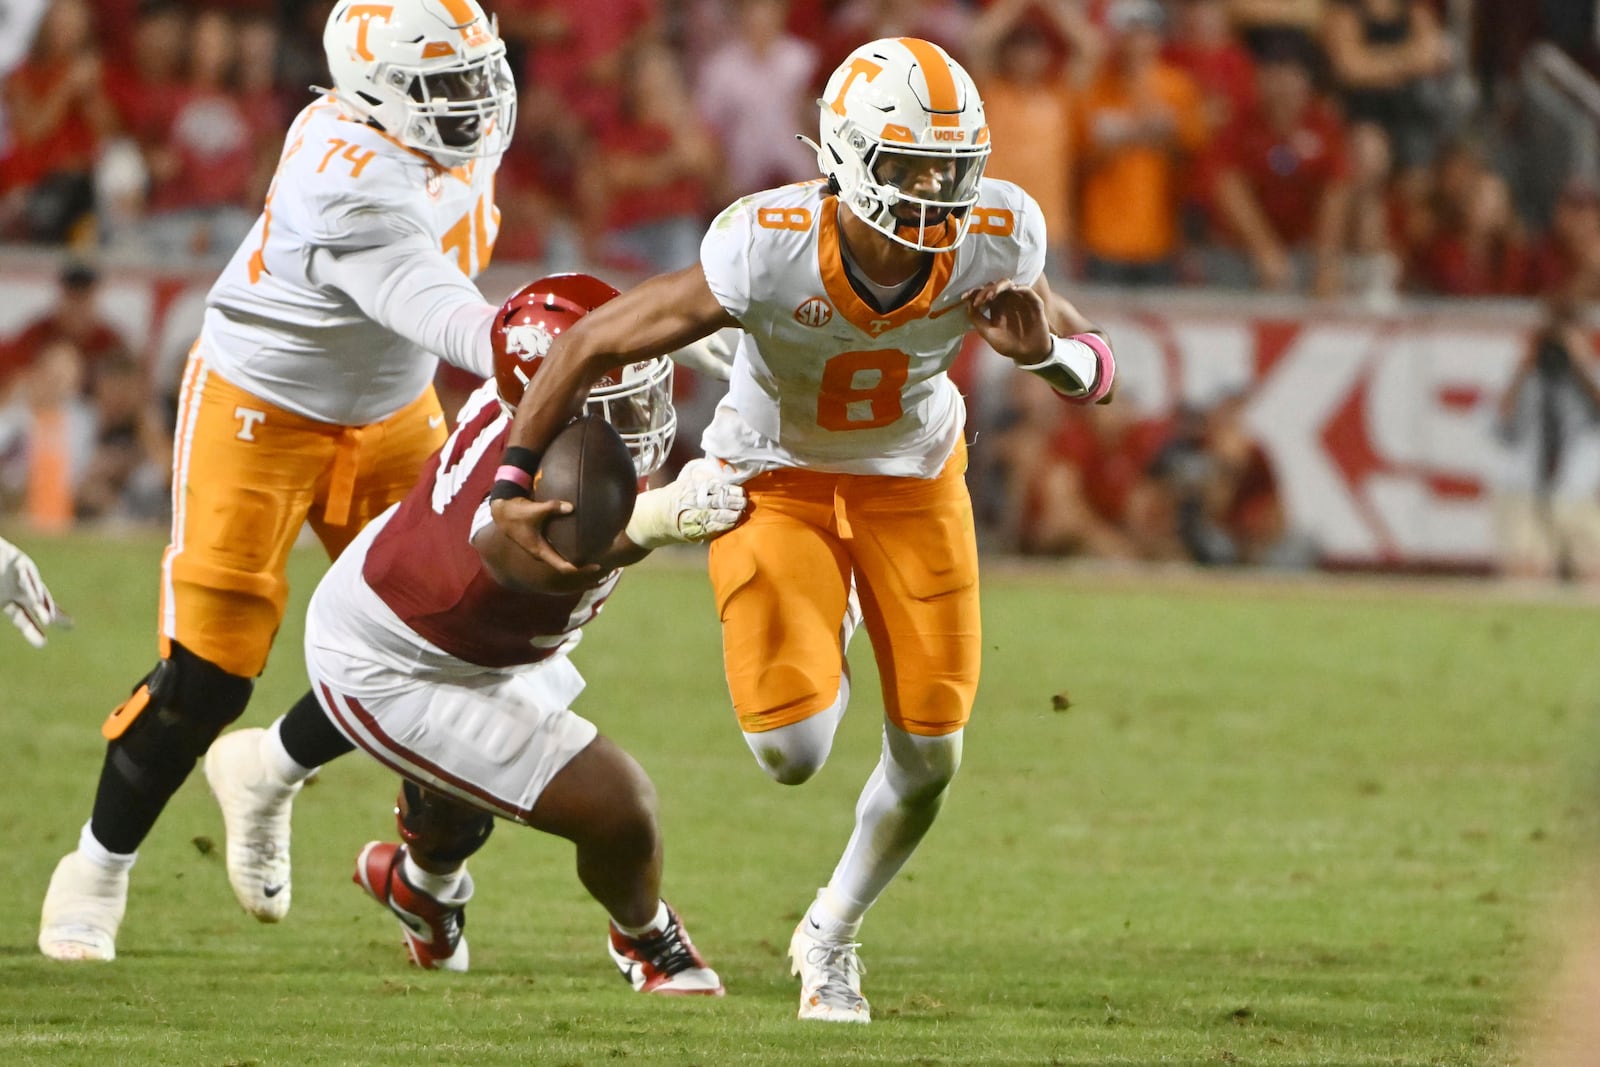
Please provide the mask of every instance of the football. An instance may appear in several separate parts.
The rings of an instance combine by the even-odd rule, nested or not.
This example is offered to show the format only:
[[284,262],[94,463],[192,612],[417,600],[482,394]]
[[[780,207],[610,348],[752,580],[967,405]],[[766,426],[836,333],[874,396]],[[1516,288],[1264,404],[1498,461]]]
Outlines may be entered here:
[[577,565],[587,564],[612,544],[630,520],[637,492],[637,478],[631,455],[618,433],[604,419],[591,415],[579,418],[562,429],[546,448],[533,480],[532,497],[537,501],[564,500],[573,503],[572,513],[552,518],[545,527],[545,537],[564,558]]

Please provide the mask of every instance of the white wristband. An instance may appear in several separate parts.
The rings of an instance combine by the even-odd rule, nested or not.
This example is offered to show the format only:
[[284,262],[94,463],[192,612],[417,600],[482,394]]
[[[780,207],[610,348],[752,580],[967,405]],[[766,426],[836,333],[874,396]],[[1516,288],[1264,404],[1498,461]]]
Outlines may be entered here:
[[1074,395],[1087,393],[1095,386],[1099,367],[1099,359],[1094,349],[1084,342],[1074,337],[1053,336],[1051,354],[1038,363],[1027,365],[1018,365],[1020,369],[1037,373],[1055,367],[1060,367],[1065,370],[1079,383],[1079,388]]
[[675,486],[669,485],[643,492],[637,496],[632,515],[625,529],[625,535],[638,547],[652,550],[668,544],[680,543],[685,540],[678,531]]

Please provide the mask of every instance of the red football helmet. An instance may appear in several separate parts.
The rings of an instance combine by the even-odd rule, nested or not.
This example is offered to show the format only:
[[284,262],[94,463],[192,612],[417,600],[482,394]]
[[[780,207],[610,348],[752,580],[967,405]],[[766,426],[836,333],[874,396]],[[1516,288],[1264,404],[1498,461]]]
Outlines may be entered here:
[[[491,335],[497,392],[508,409],[517,406],[555,338],[581,317],[618,295],[618,291],[602,280],[586,274],[570,273],[548,276],[523,287],[505,301],[495,319]],[[609,422],[628,446],[641,478],[661,467],[675,438],[676,414],[671,402],[672,362],[665,356],[624,366],[593,385],[585,409]]]

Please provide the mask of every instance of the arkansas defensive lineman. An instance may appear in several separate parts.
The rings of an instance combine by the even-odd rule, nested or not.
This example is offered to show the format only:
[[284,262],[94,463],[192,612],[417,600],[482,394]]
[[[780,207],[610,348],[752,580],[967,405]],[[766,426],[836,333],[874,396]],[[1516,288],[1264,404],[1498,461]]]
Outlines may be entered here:
[[[298,705],[270,728],[233,731],[213,744],[204,767],[224,813],[229,876],[242,900],[287,887],[291,802],[304,780],[325,763],[357,746],[404,778],[397,811],[401,841],[369,843],[356,862],[355,882],[398,917],[411,960],[424,968],[466,971],[469,961],[462,916],[474,889],[465,861],[487,841],[497,816],[573,841],[579,879],[611,917],[609,954],[636,991],[720,995],[723,984],[697,953],[676,914],[659,898],[662,852],[652,786],[639,764],[569,708],[585,683],[567,656],[620,578],[620,570],[662,544],[707,540],[734,527],[744,506],[743,492],[700,463],[670,485],[640,494],[631,521],[594,566],[559,574],[512,543],[492,521],[488,507],[513,409],[553,338],[617,291],[588,275],[560,275],[533,283],[509,300],[496,328],[496,375],[463,406],[457,428],[404,501],[375,520],[328,571],[311,600],[306,629],[307,668],[321,708]],[[656,358],[630,367],[592,392],[586,407],[618,429],[642,478],[661,465],[674,434],[670,361]],[[565,501],[539,504],[545,516],[571,508]]]

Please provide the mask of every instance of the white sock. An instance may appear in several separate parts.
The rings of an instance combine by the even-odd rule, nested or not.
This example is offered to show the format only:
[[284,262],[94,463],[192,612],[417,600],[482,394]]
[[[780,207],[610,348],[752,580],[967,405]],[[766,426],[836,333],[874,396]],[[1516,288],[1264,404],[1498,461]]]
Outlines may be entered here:
[[91,822],[86,822],[81,830],[78,846],[79,854],[94,865],[108,871],[118,872],[130,870],[137,858],[138,853],[122,854],[111,852],[92,835]]
[[454,871],[448,874],[437,874],[426,871],[416,864],[408,848],[403,859],[403,876],[412,887],[443,903],[453,902],[464,879],[466,870],[464,862]]
[[837,941],[854,940],[859,933],[866,908],[852,906],[829,887],[825,887],[819,890],[816,898],[807,910],[807,925],[814,928],[822,940]]
[[669,920],[668,908],[664,901],[658,901],[658,907],[655,915],[649,923],[641,927],[630,927],[616,922],[613,918],[613,923],[619,931],[631,938],[636,939],[665,930]]
[[962,732],[936,737],[914,736],[889,723],[885,725],[883,754],[857,800],[855,829],[820,901],[840,923],[858,926],[867,909],[877,900],[920,843],[942,806],[944,793],[960,762]]
[[281,725],[284,718],[280,716],[266,731],[261,740],[261,755],[270,773],[284,785],[293,785],[302,782],[313,775],[317,768],[308,768],[295,761],[288,753],[281,740]]

